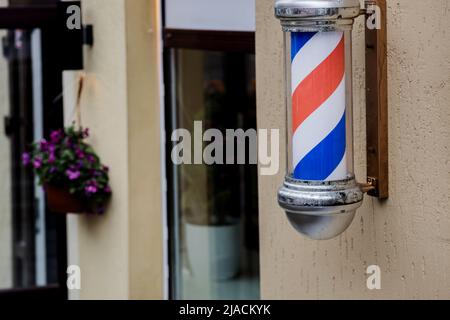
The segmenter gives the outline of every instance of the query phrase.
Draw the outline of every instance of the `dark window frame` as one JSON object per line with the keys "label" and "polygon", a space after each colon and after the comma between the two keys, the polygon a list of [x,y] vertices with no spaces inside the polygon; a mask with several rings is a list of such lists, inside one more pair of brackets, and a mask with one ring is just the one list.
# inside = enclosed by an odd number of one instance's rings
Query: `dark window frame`
{"label": "dark window frame", "polygon": [[[62,90],[62,66],[58,51],[58,39],[60,35],[54,27],[58,16],[57,0],[46,0],[44,5],[23,3],[23,1],[16,1],[12,0],[9,7],[0,8],[0,29],[41,29],[42,41],[43,71],[42,78],[44,106],[43,115],[43,121],[44,135],[48,135],[51,130],[63,127],[63,109],[62,99],[55,99]],[[54,240],[57,241],[57,253],[56,258],[57,268],[57,283],[41,287],[33,287],[4,289],[0,290],[0,299],[35,299],[66,300],[68,296],[66,283],[67,253],[67,245],[66,222],[65,215],[52,219],[56,232]],[[24,129],[25,122],[20,121],[11,121],[9,129],[12,139],[23,139],[28,140],[30,128]],[[16,92],[11,92],[11,108],[17,104],[25,104],[29,97],[22,97]],[[16,163],[21,154],[21,149],[13,146],[12,155]],[[12,189],[14,199],[22,202],[21,190]],[[23,176],[23,170],[15,169],[13,173],[13,180]],[[34,192],[34,185],[29,185],[25,195],[28,199]],[[18,75],[10,71],[10,82],[17,81]],[[18,213],[17,208],[12,211],[14,221]],[[18,283],[18,275],[14,274],[14,283]],[[15,247],[16,236],[14,234],[13,245]],[[18,232],[15,225],[13,233]],[[17,252],[13,254],[15,260],[17,256]],[[24,67],[30,69],[29,64]],[[50,223],[48,217],[46,223]],[[12,114],[16,113],[15,109]]]}
{"label": "dark window frame", "polygon": [[[173,116],[171,107],[173,102],[171,93],[173,80],[171,76],[172,72],[171,58],[170,49],[188,49],[214,51],[223,51],[227,52],[255,54],[255,32],[237,31],[201,30],[187,29],[163,28],[163,39],[164,49],[163,56],[165,93],[164,104],[165,102],[166,154],[166,159],[170,159],[173,146],[171,139],[171,131],[166,129],[172,128],[172,118]],[[170,161],[166,161],[167,198],[167,225],[169,229],[168,245],[169,251],[168,257],[169,271],[168,279],[169,289],[169,299],[174,299],[176,290],[175,283],[172,278],[175,273],[175,264],[173,260],[175,248],[171,231],[175,225],[173,219],[175,212],[174,204],[175,194],[172,184],[168,182],[173,181],[173,166]],[[163,15],[163,24],[164,22],[164,13]],[[163,7],[163,13],[165,12]]]}
{"label": "dark window frame", "polygon": [[165,48],[194,49],[201,50],[216,51],[237,52],[255,54],[255,32],[235,31],[198,30],[190,29],[182,29],[164,28],[163,36]]}

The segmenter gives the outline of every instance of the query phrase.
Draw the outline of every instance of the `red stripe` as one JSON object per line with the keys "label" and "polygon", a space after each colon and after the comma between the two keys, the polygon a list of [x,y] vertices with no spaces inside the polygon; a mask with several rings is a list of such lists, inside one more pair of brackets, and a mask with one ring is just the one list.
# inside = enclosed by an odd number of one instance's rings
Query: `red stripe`
{"label": "red stripe", "polygon": [[300,83],[294,92],[292,97],[293,119],[293,131],[295,132],[297,129],[306,119],[310,115],[324,103],[333,93],[341,82],[345,72],[344,37],[329,56],[310,74]]}

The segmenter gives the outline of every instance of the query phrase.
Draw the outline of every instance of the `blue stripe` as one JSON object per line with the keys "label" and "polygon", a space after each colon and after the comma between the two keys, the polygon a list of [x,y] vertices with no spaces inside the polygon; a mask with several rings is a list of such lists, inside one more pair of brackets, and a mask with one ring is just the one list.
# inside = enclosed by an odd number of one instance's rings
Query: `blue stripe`
{"label": "blue stripe", "polygon": [[346,119],[345,112],[339,123],[327,137],[322,141],[309,153],[304,157],[296,167],[294,173],[294,178],[302,180],[319,181],[326,180],[333,172],[341,162],[346,150]]}
{"label": "blue stripe", "polygon": [[301,49],[316,33],[317,32],[292,32],[291,35],[291,59],[293,60],[297,54]]}

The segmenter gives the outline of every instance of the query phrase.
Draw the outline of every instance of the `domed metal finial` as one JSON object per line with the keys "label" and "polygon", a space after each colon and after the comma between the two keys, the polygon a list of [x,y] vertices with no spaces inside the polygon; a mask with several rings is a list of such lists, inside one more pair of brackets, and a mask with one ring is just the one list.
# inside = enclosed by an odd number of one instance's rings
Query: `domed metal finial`
{"label": "domed metal finial", "polygon": [[299,31],[333,31],[337,29],[344,30],[351,29],[354,20],[360,13],[361,9],[359,0],[277,0],[275,4],[275,15],[281,22],[284,31],[298,32]]}
{"label": "domed metal finial", "polygon": [[363,197],[363,192],[352,174],[347,179],[339,181],[302,181],[287,177],[283,185],[278,192],[278,200],[279,204],[285,211],[289,220],[296,230],[315,240],[325,240],[333,238],[345,231],[351,223],[355,215],[357,209],[362,205]]}

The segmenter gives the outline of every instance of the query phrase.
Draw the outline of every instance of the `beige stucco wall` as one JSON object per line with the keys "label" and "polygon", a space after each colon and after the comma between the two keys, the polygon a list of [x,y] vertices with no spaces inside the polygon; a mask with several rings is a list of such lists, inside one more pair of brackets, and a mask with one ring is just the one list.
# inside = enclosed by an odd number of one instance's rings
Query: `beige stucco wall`
{"label": "beige stucco wall", "polygon": [[[4,134],[4,123],[1,119],[9,114],[9,96],[8,77],[7,60],[2,56],[0,56],[0,160],[0,247],[0,289],[5,288],[9,288],[12,284],[12,236],[11,232],[12,227],[11,220],[11,188],[10,145],[9,140]],[[7,4],[7,0],[0,0],[0,7]],[[5,31],[0,31],[0,38],[5,35]]]}
{"label": "beige stucco wall", "polygon": [[[84,0],[83,7],[85,22],[94,24],[95,46],[86,50],[85,59],[86,83],[81,108],[83,125],[91,128],[92,136],[90,141],[106,164],[111,168],[110,174],[113,196],[109,210],[101,217],[72,217],[68,218],[69,263],[81,266],[82,290],[70,292],[71,299],[163,299],[163,239],[161,175],[160,92],[160,65],[158,61],[160,54],[158,8],[156,0]],[[76,85],[76,74],[65,74],[66,97],[66,121],[70,122],[75,99],[73,95]]]}
{"label": "beige stucco wall", "polygon": [[[276,202],[276,192],[283,179],[283,172],[273,177],[260,177],[260,209],[262,297],[267,299],[388,298],[450,298],[450,219],[449,215],[450,195],[450,37],[449,2],[445,0],[388,0],[389,120],[390,199],[384,202],[367,197],[354,222],[347,232],[336,239],[322,242],[309,240],[294,232]],[[257,0],[257,37],[258,123],[259,128],[284,128],[284,112],[282,82],[282,36],[279,23],[273,16],[273,0]],[[354,37],[354,77],[356,174],[360,181],[365,181],[364,50],[362,21],[360,17]],[[373,264],[381,266],[382,290],[369,291],[366,287],[366,267]]]}

